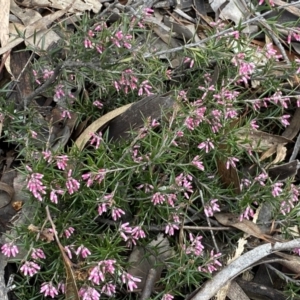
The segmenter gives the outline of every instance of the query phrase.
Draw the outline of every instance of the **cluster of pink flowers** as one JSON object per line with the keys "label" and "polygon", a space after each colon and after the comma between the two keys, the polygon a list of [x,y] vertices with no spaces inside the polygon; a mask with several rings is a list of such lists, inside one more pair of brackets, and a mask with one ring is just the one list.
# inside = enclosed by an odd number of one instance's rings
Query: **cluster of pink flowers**
{"label": "cluster of pink flowers", "polygon": [[98,133],[90,133],[91,139],[90,143],[91,145],[95,144],[95,149],[98,149],[100,145],[100,144],[103,140],[102,137],[102,133],[100,132]]}
{"label": "cluster of pink flowers", "polygon": [[[275,6],[275,4],[273,0],[268,0],[268,2],[271,6]],[[261,5],[265,2],[267,1],[264,0],[260,0],[259,3],[259,5]]]}
{"label": "cluster of pink flowers", "polygon": [[240,161],[239,160],[238,158],[234,157],[228,157],[226,163],[226,169],[229,169],[230,167],[230,166],[234,168],[236,168],[236,162]]}
{"label": "cluster of pink flowers", "polygon": [[300,40],[300,29],[298,28],[293,28],[293,30],[289,31],[287,39],[288,44],[290,44],[292,40],[293,39],[299,42]]}
{"label": "cluster of pink flowers", "polygon": [[253,218],[254,214],[254,212],[252,208],[248,205],[244,212],[240,215],[239,220],[242,222],[243,219],[247,219],[250,220],[248,219]]}
{"label": "cluster of pink flowers", "polygon": [[40,268],[40,267],[37,263],[30,261],[25,261],[23,265],[21,266],[20,271],[26,276],[32,277],[34,275],[39,272]]}
{"label": "cluster of pink flowers", "polygon": [[122,280],[123,283],[126,284],[129,290],[132,291],[138,287],[136,283],[137,282],[141,282],[141,279],[138,278],[131,275],[131,274],[124,272],[123,272],[121,276]]}
{"label": "cluster of pink flowers", "polygon": [[72,170],[69,170],[68,173],[68,177],[66,183],[66,187],[68,191],[68,192],[71,196],[73,193],[78,191],[80,187],[80,185],[79,181],[74,178],[70,175],[72,175]]}
{"label": "cluster of pink flowers", "polygon": [[68,228],[64,230],[64,233],[67,239],[71,237],[70,236],[74,233],[75,229],[72,227],[68,227]]}
{"label": "cluster of pink flowers", "polygon": [[87,278],[95,284],[99,286],[100,282],[105,282],[106,280],[105,276],[106,276],[109,274],[113,275],[115,271],[115,265],[116,261],[114,260],[108,259],[110,260],[104,260],[99,262],[90,272],[89,278]]}
{"label": "cluster of pink flowers", "polygon": [[166,201],[169,205],[173,207],[175,206],[175,202],[177,199],[177,195],[173,193],[169,194],[164,194],[160,192],[155,192],[157,193],[154,193],[151,200],[154,205],[160,205],[164,203]]}
{"label": "cluster of pink flowers", "polygon": [[198,267],[198,271],[208,273],[212,273],[215,271],[217,271],[217,268],[222,266],[221,262],[217,259],[221,256],[221,253],[216,253],[215,255],[213,249],[210,253],[210,258],[208,262],[203,266]]}
{"label": "cluster of pink flowers", "polygon": [[207,217],[212,217],[214,214],[214,212],[220,212],[220,208],[218,202],[217,204],[218,200],[219,199],[211,199],[205,206],[204,208],[204,212]]}
{"label": "cluster of pink flowers", "polygon": [[12,242],[8,243],[7,243],[2,246],[1,249],[2,254],[3,254],[8,257],[12,257],[11,256],[15,257],[19,252],[18,247]]}
{"label": "cluster of pink flowers", "polygon": [[83,245],[80,245],[77,249],[77,250],[74,249],[74,245],[66,245],[68,246],[64,246],[64,249],[67,254],[70,260],[73,256],[72,253],[75,253],[78,257],[80,254],[82,258],[85,258],[92,254],[91,253],[89,249]]}
{"label": "cluster of pink flowers", "polygon": [[98,172],[94,173],[95,172],[90,172],[82,175],[82,179],[86,181],[87,181],[87,187],[89,187],[96,181],[99,183],[97,184],[101,184],[101,183],[105,178],[107,171],[106,169],[99,169]]}
{"label": "cluster of pink flowers", "polygon": [[190,198],[189,193],[193,193],[192,178],[192,176],[188,174],[186,175],[182,173],[176,177],[175,180],[176,184],[179,188],[183,189],[184,193],[184,196],[188,199]]}
{"label": "cluster of pink flowers", "polygon": [[[42,70],[42,78],[45,80],[49,79],[54,73],[54,71],[52,70],[51,70],[46,69]],[[41,85],[41,83],[40,78],[41,78],[36,70],[33,70],[33,74],[35,79],[35,82],[40,85]]]}
{"label": "cluster of pink flowers", "polygon": [[183,245],[183,249],[184,249],[186,254],[194,254],[192,255],[198,256],[202,255],[203,249],[204,251],[204,246],[203,246],[201,241],[203,237],[202,236],[198,236],[194,237],[190,232],[189,235],[190,242],[188,246],[187,245]]}
{"label": "cluster of pink flowers", "polygon": [[111,39],[112,43],[119,48],[123,47],[129,49],[131,49],[132,46],[130,42],[132,39],[132,35],[126,34],[125,34],[120,30],[118,31],[117,31]]}
{"label": "cluster of pink flowers", "polygon": [[111,194],[104,195],[102,199],[100,204],[98,206],[98,214],[101,216],[105,211],[106,213],[108,208],[109,208],[111,212],[112,219],[115,221],[117,221],[123,215],[125,215],[125,211],[122,210],[122,209],[115,206],[115,202],[113,198],[114,197],[113,193],[109,193]]}
{"label": "cluster of pink flowers", "polygon": [[299,190],[295,185],[291,184],[291,188],[290,195],[288,200],[283,200],[281,203],[280,208],[280,212],[284,215],[285,215],[290,212],[293,207],[294,209],[295,203],[299,203]]}
{"label": "cluster of pink flowers", "polygon": [[148,96],[152,94],[151,90],[153,86],[149,85],[149,84],[148,80],[143,81],[138,88],[138,80],[136,76],[135,77],[132,69],[127,69],[123,71],[121,75],[121,79],[118,81],[114,81],[114,86],[117,91],[123,90],[127,95],[129,91],[130,90],[134,91],[134,90],[138,89],[138,95],[142,95],[145,94]]}
{"label": "cluster of pink flowers", "polygon": [[[33,173],[31,174],[30,175],[27,184],[27,189],[32,193],[34,197],[40,201],[42,201],[42,195],[45,195],[46,193],[46,186],[44,186],[41,180],[44,176],[43,174],[37,173]],[[28,166],[29,170],[33,171],[29,168]]]}
{"label": "cluster of pink flowers", "polygon": [[99,300],[100,298],[100,293],[95,288],[87,286],[83,286],[85,287],[81,287],[78,293],[79,293],[79,296],[84,300]]}
{"label": "cluster of pink flowers", "polygon": [[69,157],[66,155],[52,155],[51,151],[47,150],[42,152],[43,156],[43,157],[48,163],[52,163],[54,159],[55,161],[56,159],[56,164],[59,170],[65,170],[67,166],[67,162],[69,161]]}
{"label": "cluster of pink flowers", "polygon": [[129,226],[129,222],[121,224],[121,225],[119,229],[120,234],[123,239],[123,240],[127,242],[127,247],[131,247],[133,243],[135,245],[136,245],[136,241],[140,239],[141,238],[145,238],[146,236],[145,232],[143,230],[140,226],[133,227]]}
{"label": "cluster of pink flowers", "polygon": [[199,149],[205,149],[206,154],[207,153],[211,151],[211,150],[215,148],[214,145],[209,138],[205,141],[200,143],[198,146]]}
{"label": "cluster of pink flowers", "polygon": [[54,286],[52,282],[44,282],[41,286],[40,293],[44,294],[45,297],[50,296],[52,298],[53,298],[58,295],[58,289]]}
{"label": "cluster of pink flowers", "polygon": [[174,230],[179,230],[180,220],[179,216],[178,215],[173,213],[172,216],[172,220],[173,218],[172,222],[170,222],[166,225],[165,230],[165,234],[169,234],[167,235],[172,236],[174,235]]}
{"label": "cluster of pink flowers", "polygon": [[250,75],[254,73],[255,68],[255,64],[251,62],[247,62],[245,59],[245,53],[237,53],[232,60],[233,65],[237,66],[240,78],[237,82],[244,82],[247,86],[248,80],[252,79],[250,77]]}
{"label": "cluster of pink flowers", "polygon": [[200,160],[200,156],[198,155],[194,157],[191,163],[197,168],[202,171],[204,171],[205,168],[204,167],[203,162]]}
{"label": "cluster of pink flowers", "polygon": [[43,250],[39,248],[35,249],[36,248],[32,249],[31,258],[35,260],[44,259],[46,259],[46,256]]}

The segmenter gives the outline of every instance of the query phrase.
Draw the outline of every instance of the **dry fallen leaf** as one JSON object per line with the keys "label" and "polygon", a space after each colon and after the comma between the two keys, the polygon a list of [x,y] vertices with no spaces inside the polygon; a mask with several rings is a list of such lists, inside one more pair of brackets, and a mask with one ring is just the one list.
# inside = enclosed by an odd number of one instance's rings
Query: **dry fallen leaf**
{"label": "dry fallen leaf", "polygon": [[[226,162],[219,158],[216,159],[217,164],[218,174],[220,176],[221,180],[225,186],[226,188],[234,186],[233,187],[236,194],[240,194],[241,191],[240,186],[240,182],[238,174],[237,169],[230,165],[228,169],[227,170]],[[218,147],[219,149],[222,153],[226,152],[227,146],[221,143]]]}
{"label": "dry fallen leaf", "polygon": [[[0,13],[0,42],[2,47],[3,47],[8,43],[9,37],[9,19],[10,5],[10,1],[8,0],[0,0],[0,8],[1,6]],[[4,62],[7,71],[12,75],[12,73],[10,67],[10,58],[9,54],[8,54],[5,60],[5,64]]]}
{"label": "dry fallen leaf", "polygon": [[239,216],[236,215],[231,213],[215,213],[214,215],[218,222],[225,226],[230,226],[238,229],[248,234],[263,240],[267,242],[275,243],[274,242],[278,241],[272,237],[265,234],[264,234],[258,226],[252,222],[246,219],[244,219],[241,221],[239,220]]}
{"label": "dry fallen leaf", "polygon": [[239,146],[245,149],[260,152],[265,151],[280,144],[292,143],[293,141],[285,137],[277,135],[270,134],[265,132],[256,130],[252,130],[245,128],[241,128],[236,131],[235,136],[237,137],[238,141],[237,141]]}
{"label": "dry fallen leaf", "polygon": [[64,9],[73,2],[73,6],[69,8],[68,12],[76,12],[80,11],[81,12],[88,11],[92,10],[95,13],[99,13],[100,10],[102,6],[101,2],[97,0],[62,0],[64,1],[58,0],[23,0],[22,3],[23,6],[32,7],[49,7],[62,10],[63,9]]}
{"label": "dry fallen leaf", "polygon": [[22,207],[23,206],[23,202],[21,201],[16,201],[12,203],[12,208],[13,206],[14,210],[19,211]]}
{"label": "dry fallen leaf", "polygon": [[91,133],[95,133],[96,132],[102,127],[110,121],[127,110],[132,104],[132,103],[123,106],[112,111],[102,116],[86,128],[77,139],[75,143],[75,148],[76,146],[79,150],[83,149],[90,138],[91,137]]}
{"label": "dry fallen leaf", "polygon": [[151,269],[156,269],[156,281],[160,280],[161,273],[165,266],[164,264],[167,259],[171,257],[173,253],[170,247],[168,239],[164,238],[162,234],[159,234],[156,240],[154,240],[145,247],[138,246],[134,248],[129,258],[130,268],[128,269],[128,273],[135,277],[141,278],[141,282],[137,282],[138,290],[142,290],[144,288],[148,274]]}
{"label": "dry fallen leaf", "polygon": [[35,233],[39,234],[39,237],[40,239],[49,243],[52,241],[54,241],[54,234],[52,229],[48,228],[46,228],[41,231],[39,227],[35,226],[32,224],[31,223],[28,227],[28,230]]}
{"label": "dry fallen leaf", "polygon": [[[70,4],[70,6],[65,9],[67,10],[63,10],[57,11],[51,14],[47,15],[31,24],[25,27],[24,30],[25,40],[32,38],[40,32],[43,32],[44,35],[47,30],[48,29],[44,29],[57,19],[63,16],[68,10],[71,6]],[[23,42],[24,40],[23,38],[19,37],[12,36],[11,41],[6,45],[1,47],[0,50],[0,55],[4,53]],[[36,42],[41,42],[41,38]],[[18,26],[23,26],[20,24],[18,24]]]}

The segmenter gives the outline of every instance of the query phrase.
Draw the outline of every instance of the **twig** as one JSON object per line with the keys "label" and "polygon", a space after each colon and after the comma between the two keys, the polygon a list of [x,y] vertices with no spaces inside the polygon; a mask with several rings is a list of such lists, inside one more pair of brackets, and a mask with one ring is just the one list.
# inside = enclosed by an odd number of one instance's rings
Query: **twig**
{"label": "twig", "polygon": [[[215,248],[218,253],[220,252],[217,244],[215,239],[213,231],[210,229],[210,231],[212,238]],[[205,204],[204,202],[202,190],[199,189],[200,198],[203,206],[203,210],[205,206]],[[210,221],[209,217],[207,215],[206,217],[207,222],[210,228],[211,227],[212,227]]]}
{"label": "twig", "polygon": [[271,27],[267,22],[265,18],[261,18],[261,20],[259,21],[262,25],[268,29],[268,33],[272,38],[276,45],[279,49],[284,59],[288,65],[291,65],[291,63],[287,55],[285,50],[280,42],[278,38],[273,32]]}
{"label": "twig", "polygon": [[[227,282],[232,280],[252,265],[263,258],[275,252],[280,251],[288,250],[300,247],[300,238],[288,242],[271,244],[271,243],[266,244],[259,246],[252,250],[246,253],[235,260],[230,264],[224,268],[209,281],[205,284],[203,288],[194,295],[191,299],[194,300],[208,300],[212,298],[218,291],[221,287],[225,285]],[[185,298],[189,300],[189,297]]]}
{"label": "twig", "polygon": [[300,286],[300,282],[299,280],[295,280],[289,277],[277,269],[273,267],[273,266],[269,264],[265,264],[267,268],[268,268],[276,273],[279,277],[283,278],[286,282],[291,282],[299,286]]}
{"label": "twig", "polygon": [[229,227],[216,227],[200,226],[184,226],[181,228],[188,230],[230,230],[233,228]]}
{"label": "twig", "polygon": [[153,268],[151,268],[148,273],[145,283],[145,285],[143,289],[142,294],[139,300],[145,300],[149,299],[153,290],[155,283],[155,282],[157,275],[157,270]]}
{"label": "twig", "polygon": [[299,133],[295,144],[294,147],[292,154],[289,159],[289,162],[293,161],[297,156],[299,152],[300,146],[300,135]]}

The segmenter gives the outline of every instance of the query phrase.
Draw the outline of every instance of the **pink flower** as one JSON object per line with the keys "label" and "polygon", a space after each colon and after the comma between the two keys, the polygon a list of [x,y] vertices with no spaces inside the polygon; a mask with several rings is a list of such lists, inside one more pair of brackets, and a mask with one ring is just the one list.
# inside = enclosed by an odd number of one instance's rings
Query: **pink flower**
{"label": "pink flower", "polygon": [[79,296],[82,297],[83,300],[99,300],[100,298],[100,294],[95,288],[89,287],[81,287],[79,291]]}
{"label": "pink flower", "polygon": [[145,238],[146,236],[145,232],[144,232],[140,226],[137,226],[133,228],[131,232],[131,233],[133,237],[133,238],[137,240],[141,238]]}
{"label": "pink flower", "polygon": [[184,248],[186,254],[193,254],[197,256],[200,256],[202,253],[204,249],[204,247],[201,242],[202,238],[203,238],[202,236],[198,236],[194,237],[190,232],[189,236],[190,240],[190,244],[188,247],[185,245],[183,246],[183,250]]}
{"label": "pink flower", "polygon": [[255,119],[251,121],[250,124],[251,128],[254,130],[258,129],[259,127],[257,124]]}
{"label": "pink flower", "polygon": [[112,209],[111,215],[112,213],[112,219],[115,221],[120,218],[121,218],[122,215],[125,215],[125,213],[122,209],[114,207]]}
{"label": "pink flower", "polygon": [[62,119],[66,118],[71,119],[72,117],[70,111],[66,110],[63,110],[61,114],[61,118],[64,118]]}
{"label": "pink flower", "polygon": [[103,282],[105,281],[105,277],[103,272],[102,271],[100,267],[102,265],[98,264],[99,265],[95,267],[91,270],[90,275],[88,279],[89,280],[93,282],[94,284],[99,285],[101,280],[102,283]]}
{"label": "pink flower", "polygon": [[185,175],[182,173],[176,177],[175,180],[176,183],[178,187],[182,187],[184,190],[184,194],[187,199],[189,199],[189,194],[187,192],[193,193],[192,180],[192,176],[190,175]]}
{"label": "pink flower", "polygon": [[147,16],[152,16],[152,15],[154,12],[154,10],[150,8],[144,8],[144,15]]}
{"label": "pink flower", "polygon": [[131,234],[132,230],[132,229],[129,225],[128,227],[129,223],[127,222],[125,223],[123,223],[120,227],[119,229],[121,237],[125,240],[123,241],[127,241],[129,238],[130,237],[125,234]]}
{"label": "pink flower", "polygon": [[204,171],[204,169],[203,162],[199,160],[199,155],[198,155],[194,157],[191,163],[193,164],[191,165],[193,165],[199,169],[199,170]]}
{"label": "pink flower", "polygon": [[27,188],[28,188],[31,193],[32,191],[33,196],[39,200],[40,201],[42,201],[42,195],[40,194],[46,194],[46,190],[45,192],[46,187],[45,187],[40,179],[42,179],[44,175],[43,175],[39,173],[32,173],[30,176],[30,177],[27,184]]}
{"label": "pink flower", "polygon": [[210,260],[207,264],[205,269],[205,267],[198,267],[198,271],[211,273],[218,270],[216,269],[221,266],[223,265],[218,261],[217,257],[218,259],[221,255],[221,253],[218,253],[214,254],[212,249],[210,256]]}
{"label": "pink flower", "polygon": [[70,246],[65,246],[64,249],[67,254],[70,260],[71,258],[72,260],[72,252],[70,248]]}
{"label": "pink flower", "polygon": [[291,210],[294,206],[292,202],[291,201],[287,202],[289,201],[282,201],[280,207],[280,212],[284,215],[285,215],[291,211]]}
{"label": "pink flower", "polygon": [[75,229],[72,227],[68,227],[70,228],[67,228],[64,232],[67,239],[74,233]]}
{"label": "pink flower", "polygon": [[279,196],[282,192],[283,191],[281,187],[283,186],[283,183],[282,182],[278,182],[272,185],[272,193],[273,197],[275,197]]}
{"label": "pink flower", "polygon": [[226,169],[229,169],[230,165],[231,166],[234,168],[236,168],[236,166],[235,162],[238,162],[239,160],[238,158],[232,157],[228,157],[228,159],[226,163]]}
{"label": "pink flower", "polygon": [[141,279],[140,279],[136,277],[134,277],[130,274],[126,272],[123,272],[121,276],[122,280],[123,283],[127,284],[129,290],[132,291],[135,289],[139,288],[138,287],[136,283],[137,282],[141,282]]}
{"label": "pink flower", "polygon": [[42,154],[43,154],[43,158],[49,163],[50,163],[52,159],[52,155],[51,151],[47,150],[48,151],[43,151]]}
{"label": "pink flower", "polygon": [[47,69],[44,69],[43,72],[43,79],[45,79],[45,80],[50,78],[54,73],[54,72],[52,69],[51,71]]}
{"label": "pink flower", "polygon": [[296,255],[300,256],[300,248],[294,248],[293,251],[293,253],[298,254]]}
{"label": "pink flower", "polygon": [[40,267],[39,265],[35,263],[30,261],[26,261],[22,266],[20,269],[26,277],[28,274],[31,277],[37,273],[40,269]]}
{"label": "pink flower", "polygon": [[113,284],[109,282],[107,283],[102,287],[101,292],[105,294],[109,297],[111,297],[115,294],[116,290],[116,286]]}
{"label": "pink flower", "polygon": [[92,138],[90,142],[91,145],[96,144],[95,147],[95,149],[98,149],[100,145],[100,143],[103,139],[102,138],[102,133],[100,132],[99,134],[91,133],[90,135]]}
{"label": "pink flower", "polygon": [[103,103],[102,103],[98,100],[97,100],[93,102],[93,105],[100,109],[103,107]]}
{"label": "pink flower", "polygon": [[100,216],[105,212],[107,212],[107,207],[110,205],[107,203],[101,203],[98,207],[98,213]]}
{"label": "pink flower", "polygon": [[18,247],[11,242],[12,243],[7,243],[2,246],[1,249],[2,254],[3,254],[8,257],[12,257],[11,256],[15,257],[19,252]]}
{"label": "pink flower", "polygon": [[62,294],[65,294],[66,288],[65,282],[64,284],[62,281],[58,283],[58,290],[60,290]]}
{"label": "pink flower", "polygon": [[65,192],[62,190],[55,190],[53,189],[50,193],[50,201],[56,204],[58,203],[58,198],[57,194],[63,195],[62,194]]}
{"label": "pink flower", "polygon": [[52,282],[44,282],[41,286],[40,293],[43,293],[45,297],[50,296],[52,298],[54,298],[57,294],[58,296],[58,290],[53,286]]}
{"label": "pink flower", "polygon": [[281,123],[286,127],[286,126],[290,125],[290,124],[287,119],[291,118],[290,117],[290,115],[283,115],[280,119]]}
{"label": "pink flower", "polygon": [[162,298],[162,300],[173,300],[174,296],[173,296],[170,294],[164,294]]}
{"label": "pink flower", "polygon": [[55,92],[54,101],[56,101],[57,102],[60,98],[65,96],[65,92],[64,94],[63,88],[64,86],[60,84],[55,87]]}
{"label": "pink flower", "polygon": [[179,228],[178,224],[172,223],[168,223],[165,228],[165,234],[169,234],[167,235],[172,236],[174,235],[174,230],[179,230]]}
{"label": "pink flower", "polygon": [[260,174],[256,177],[255,178],[254,180],[260,182],[258,183],[262,186],[265,186],[265,183],[264,182],[268,179],[268,175],[266,173],[262,173]]}
{"label": "pink flower", "polygon": [[213,144],[210,140],[211,139],[207,139],[206,141],[199,144],[198,147],[200,149],[205,149],[205,151],[207,154],[210,150],[214,149],[214,145]]}
{"label": "pink flower", "polygon": [[250,216],[252,218],[254,216],[254,212],[252,208],[248,205],[244,212],[241,214],[239,220],[242,222],[243,219],[248,219],[248,221]]}
{"label": "pink flower", "polygon": [[218,199],[213,199],[211,200],[210,200],[208,204],[205,205],[204,211],[206,216],[208,217],[212,217],[214,214],[214,212],[218,211],[219,213],[220,209],[220,208],[218,204],[217,205]]}
{"label": "pink flower", "polygon": [[72,170],[69,170],[68,173],[68,178],[66,184],[67,189],[70,195],[71,195],[75,192],[79,190],[80,184],[77,180],[72,177],[71,178],[72,172]]}
{"label": "pink flower", "polygon": [[153,93],[149,91],[152,89],[152,86],[147,83],[150,81],[146,80],[142,82],[139,88],[138,95],[140,96],[144,94],[146,94],[148,96],[152,95]]}
{"label": "pink flower", "polygon": [[60,156],[55,156],[56,162],[58,169],[63,170],[65,170],[66,166],[67,166],[67,162],[69,159],[67,155],[62,155]]}
{"label": "pink flower", "polygon": [[79,246],[75,253],[76,253],[77,257],[80,253],[82,257],[82,258],[86,258],[89,255],[91,255],[91,253],[88,248],[87,248],[82,245],[80,246]]}
{"label": "pink flower", "polygon": [[32,138],[36,139],[37,137],[37,132],[36,132],[32,130],[30,130]]}
{"label": "pink flower", "polygon": [[162,204],[165,200],[165,199],[164,195],[159,192],[156,192],[152,197],[152,198],[151,202],[155,205]]}
{"label": "pink flower", "polygon": [[33,249],[32,251],[31,258],[36,260],[41,259],[45,259],[46,257],[42,249],[38,248],[39,249]]}
{"label": "pink flower", "polygon": [[89,38],[85,38],[84,41],[84,47],[88,49],[89,48],[93,48],[91,40]]}

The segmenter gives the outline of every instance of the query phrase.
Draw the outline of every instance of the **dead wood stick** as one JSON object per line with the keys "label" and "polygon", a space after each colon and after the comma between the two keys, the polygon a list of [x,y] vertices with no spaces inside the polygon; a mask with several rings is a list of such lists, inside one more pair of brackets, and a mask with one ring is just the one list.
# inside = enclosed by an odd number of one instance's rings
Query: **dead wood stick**
{"label": "dead wood stick", "polygon": [[[275,252],[286,250],[289,250],[295,248],[300,247],[300,239],[296,239],[291,241],[282,243],[277,242],[274,244],[269,243],[259,246],[252,250],[246,253],[235,260],[230,264],[224,268],[209,281],[205,284],[203,288],[196,293],[190,300],[208,300],[212,298],[218,291],[221,287],[225,285],[227,282],[232,280],[248,268],[263,258]],[[189,300],[189,297],[185,298]]]}

